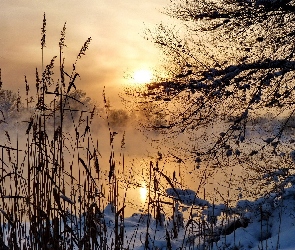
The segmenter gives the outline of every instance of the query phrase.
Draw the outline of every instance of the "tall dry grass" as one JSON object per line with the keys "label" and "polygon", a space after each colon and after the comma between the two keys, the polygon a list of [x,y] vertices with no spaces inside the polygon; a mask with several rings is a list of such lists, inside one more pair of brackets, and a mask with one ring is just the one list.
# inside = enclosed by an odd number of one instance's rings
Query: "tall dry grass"
{"label": "tall dry grass", "polygon": [[[92,38],[88,38],[80,50],[70,73],[65,71],[63,49],[65,45],[66,24],[62,29],[59,44],[59,76],[57,80],[53,77],[56,66],[57,57],[53,57],[49,64],[45,65],[44,60],[44,51],[46,44],[46,17],[44,12],[41,43],[41,75],[36,67],[35,97],[30,93],[34,93],[25,76],[25,106],[21,111],[29,114],[26,121],[17,121],[16,125],[18,133],[11,136],[16,140],[12,141],[10,132],[5,130],[5,140],[1,144],[1,176],[0,180],[1,190],[0,239],[1,249],[71,249],[75,246],[81,249],[95,249],[107,243],[104,222],[101,216],[104,206],[110,202],[115,209],[117,201],[118,188],[115,173],[115,164],[112,158],[115,153],[111,152],[108,181],[109,191],[101,184],[105,174],[100,170],[99,159],[98,141],[93,139],[90,127],[95,115],[95,106],[91,110],[72,94],[76,89],[76,80],[79,75],[76,69],[78,61],[85,55]],[[117,231],[115,242],[119,244],[119,236]],[[115,216],[119,218],[122,212]],[[70,107],[74,103],[75,108]],[[107,195],[108,199],[104,199]]]}

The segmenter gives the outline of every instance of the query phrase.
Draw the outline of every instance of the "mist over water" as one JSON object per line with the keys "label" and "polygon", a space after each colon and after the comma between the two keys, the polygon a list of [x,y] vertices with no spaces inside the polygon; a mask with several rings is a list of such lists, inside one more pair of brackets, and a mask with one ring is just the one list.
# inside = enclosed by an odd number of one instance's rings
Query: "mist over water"
{"label": "mist over water", "polygon": [[[94,104],[85,93],[77,91],[73,96],[82,102],[71,101],[65,106],[63,128],[65,148],[63,152],[65,173],[63,177],[64,195],[71,197],[78,192],[78,183],[86,183],[88,176],[82,165],[81,160],[91,167],[94,166],[91,159],[88,164],[85,160],[93,157],[93,149],[97,150],[97,155],[99,167],[99,175],[95,185],[104,198],[100,201],[106,206],[111,198],[110,195],[113,181],[110,177],[110,166],[112,162],[118,183],[118,208],[125,206],[125,216],[129,216],[136,212],[147,210],[148,196],[153,196],[154,183],[151,182],[151,169],[156,169],[163,174],[157,177],[162,190],[171,187],[171,183],[176,188],[195,190],[198,197],[217,202],[222,201],[226,195],[236,195],[236,191],[232,189],[231,194],[226,193],[229,187],[224,185],[227,179],[225,171],[219,169],[211,170],[206,170],[206,166],[196,164],[190,150],[194,143],[186,132],[181,133],[175,136],[160,130],[153,130],[149,124],[162,122],[158,116],[154,117],[145,110],[145,115],[140,111],[126,110],[121,107],[112,106],[107,102],[105,106],[97,105],[93,119],[89,118]],[[1,124],[1,145],[20,151],[3,149],[4,159],[9,159],[14,164],[20,166],[17,171],[25,179],[20,179],[19,184],[25,188],[28,183],[28,170],[25,166],[28,161],[28,146],[35,146],[30,141],[32,137],[29,130],[31,117],[35,117],[39,113],[33,108],[26,108],[22,107],[21,112],[14,110],[4,114],[7,118],[6,122]],[[48,145],[54,143],[59,124],[59,115],[56,110],[55,118],[51,116],[46,117],[46,132],[48,136]],[[2,182],[4,195],[11,195],[18,194],[15,187],[11,187],[11,178],[4,178]],[[16,170],[5,166],[6,173],[10,173]],[[161,193],[161,199],[168,200],[165,193]],[[27,196],[27,191],[22,189],[22,195]],[[166,176],[171,182],[167,181]],[[94,167],[91,171],[95,171]]]}

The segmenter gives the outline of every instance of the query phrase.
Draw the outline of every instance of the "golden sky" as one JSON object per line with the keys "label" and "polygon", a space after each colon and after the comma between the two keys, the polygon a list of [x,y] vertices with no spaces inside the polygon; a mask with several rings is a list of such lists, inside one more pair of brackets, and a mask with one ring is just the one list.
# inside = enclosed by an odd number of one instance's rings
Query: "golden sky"
{"label": "golden sky", "polygon": [[144,28],[151,28],[163,21],[165,23],[169,22],[169,18],[160,11],[169,4],[169,0],[152,0],[146,1],[130,0],[22,0],[0,0],[0,67],[2,71],[3,88],[16,90],[24,87],[24,75],[27,75],[28,81],[32,89],[35,84],[35,67],[41,72],[41,47],[40,43],[43,14],[46,11],[47,26],[45,56],[45,64],[48,64],[53,56],[58,55],[58,44],[62,27],[67,21],[66,42],[67,47],[64,51],[66,65],[71,66],[81,47],[88,37],[92,37],[92,41],[86,55],[79,63],[77,69],[82,78],[77,83],[77,87],[84,89],[91,98],[101,98],[102,87],[106,85],[107,95],[111,97],[111,102],[116,103],[118,98],[115,97],[124,81],[124,76],[139,69],[156,67],[161,63],[159,52],[153,44],[143,38]]}

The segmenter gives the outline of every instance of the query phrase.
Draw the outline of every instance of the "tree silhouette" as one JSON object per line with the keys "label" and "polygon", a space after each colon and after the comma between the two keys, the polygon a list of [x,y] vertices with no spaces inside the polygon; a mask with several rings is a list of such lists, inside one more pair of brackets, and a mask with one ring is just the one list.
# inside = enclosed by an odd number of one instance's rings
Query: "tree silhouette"
{"label": "tree silhouette", "polygon": [[22,104],[20,99],[13,91],[9,90],[0,89],[0,124],[4,122],[5,123],[9,122],[6,120],[8,119],[17,116],[18,111],[22,110],[23,108],[23,104]]}
{"label": "tree silhouette", "polygon": [[160,102],[171,112],[166,116],[167,124],[155,129],[165,129],[171,134],[187,133],[192,139],[192,156],[198,167],[209,167],[214,166],[218,168],[240,166],[246,169],[244,177],[247,182],[256,183],[259,179],[260,191],[264,192],[278,188],[278,183],[282,184],[280,188],[293,179],[293,137],[295,94],[294,74],[295,66],[294,54],[295,22],[295,1],[265,0],[250,1],[246,0],[199,1],[191,0],[173,1],[166,11],[168,15],[182,21],[182,29],[178,30],[160,24],[155,31],[148,30],[148,34],[167,56],[166,70],[170,73],[170,78],[153,83],[147,86],[141,97],[148,101]]}

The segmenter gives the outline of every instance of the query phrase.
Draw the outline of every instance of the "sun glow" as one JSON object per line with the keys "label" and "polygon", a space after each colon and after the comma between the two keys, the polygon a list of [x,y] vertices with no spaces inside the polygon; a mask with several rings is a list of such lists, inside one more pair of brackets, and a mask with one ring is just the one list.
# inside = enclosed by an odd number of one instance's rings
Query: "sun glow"
{"label": "sun glow", "polygon": [[150,83],[152,79],[153,75],[151,71],[146,69],[140,69],[142,70],[138,70],[134,72],[133,77],[135,83],[142,84]]}
{"label": "sun glow", "polygon": [[144,183],[140,188],[139,190],[141,202],[142,200],[144,202],[146,200],[148,191],[146,186],[145,185]]}

